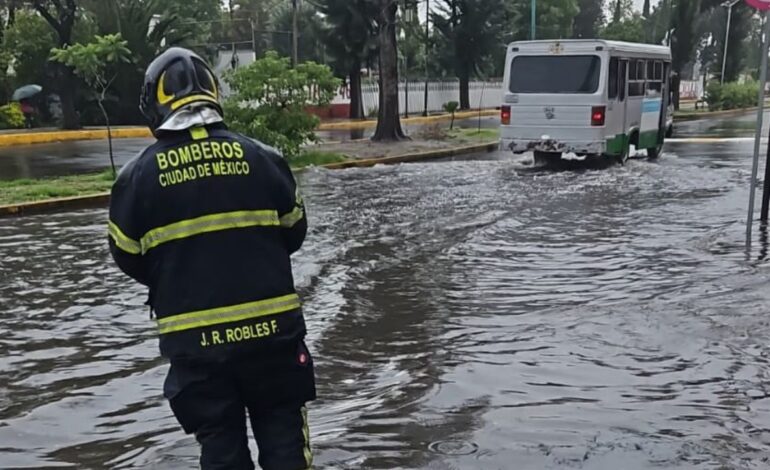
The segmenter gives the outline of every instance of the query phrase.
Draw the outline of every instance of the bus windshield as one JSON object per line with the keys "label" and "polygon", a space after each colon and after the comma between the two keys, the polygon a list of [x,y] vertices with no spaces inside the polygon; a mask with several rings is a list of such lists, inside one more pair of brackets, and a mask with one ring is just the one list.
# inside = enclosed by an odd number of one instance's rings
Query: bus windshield
{"label": "bus windshield", "polygon": [[599,84],[601,61],[598,56],[590,55],[578,56],[516,56],[512,63],[510,85],[511,93],[568,94],[592,94],[597,91]]}

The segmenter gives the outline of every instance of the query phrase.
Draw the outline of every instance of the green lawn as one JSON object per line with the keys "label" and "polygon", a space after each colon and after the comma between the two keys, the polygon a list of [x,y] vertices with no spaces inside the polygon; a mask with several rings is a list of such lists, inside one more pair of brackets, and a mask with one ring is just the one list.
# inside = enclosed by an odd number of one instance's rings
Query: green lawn
{"label": "green lawn", "polygon": [[449,134],[451,139],[460,143],[476,143],[493,141],[499,139],[499,128],[490,129],[488,128],[477,129],[479,128],[465,129],[459,129],[457,128],[449,132]]}
{"label": "green lawn", "polygon": [[110,190],[113,181],[111,170],[96,174],[90,174],[40,179],[22,179],[6,181],[0,181],[0,205],[4,205],[37,201],[54,198],[78,196],[106,192]]}
{"label": "green lawn", "polygon": [[[0,181],[0,205],[4,205],[33,202],[55,198],[91,195],[110,191],[113,181],[111,171],[106,171],[101,173],[76,175],[52,178],[34,179],[22,179],[6,181]],[[314,151],[308,151],[290,161],[293,168],[299,168],[311,165],[320,165],[348,160],[344,155]]]}

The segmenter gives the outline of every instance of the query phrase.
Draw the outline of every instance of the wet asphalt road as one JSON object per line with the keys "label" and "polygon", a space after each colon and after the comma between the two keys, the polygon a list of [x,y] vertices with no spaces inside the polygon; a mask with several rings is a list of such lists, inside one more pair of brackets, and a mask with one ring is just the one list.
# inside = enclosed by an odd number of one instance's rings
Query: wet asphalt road
{"label": "wet asphalt road", "polygon": [[[311,344],[317,362],[320,400],[310,407],[316,469],[418,469],[757,470],[770,468],[770,302],[768,254],[758,235],[755,250],[747,258],[742,247],[751,147],[748,141],[715,144],[670,144],[660,161],[632,160],[626,166],[573,164],[565,169],[533,169],[525,159],[501,153],[441,162],[337,171],[311,170],[300,175],[312,226],[305,248],[295,256],[295,274],[305,305]],[[160,394],[166,365],[158,359],[153,325],[147,317],[144,292],[112,267],[105,245],[105,210],[0,220],[0,468],[195,469],[197,445],[179,430]]]}

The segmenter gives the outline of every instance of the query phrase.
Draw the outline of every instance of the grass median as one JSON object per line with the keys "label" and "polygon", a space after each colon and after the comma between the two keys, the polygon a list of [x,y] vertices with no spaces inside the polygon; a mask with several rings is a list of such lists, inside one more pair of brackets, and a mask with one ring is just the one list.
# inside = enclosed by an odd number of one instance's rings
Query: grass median
{"label": "grass median", "polygon": [[59,198],[89,195],[103,193],[110,190],[113,180],[111,170],[99,173],[75,175],[51,178],[35,179],[21,179],[5,181],[0,181],[0,205],[17,204]]}
{"label": "grass median", "polygon": [[[0,205],[10,205],[36,202],[51,199],[94,195],[110,191],[113,183],[112,174],[109,170],[105,172],[38,179],[20,179],[4,181],[0,181]],[[342,162],[348,160],[344,155],[332,153],[313,151],[307,151],[291,160],[291,166],[295,169],[313,165],[319,166],[324,164]]]}

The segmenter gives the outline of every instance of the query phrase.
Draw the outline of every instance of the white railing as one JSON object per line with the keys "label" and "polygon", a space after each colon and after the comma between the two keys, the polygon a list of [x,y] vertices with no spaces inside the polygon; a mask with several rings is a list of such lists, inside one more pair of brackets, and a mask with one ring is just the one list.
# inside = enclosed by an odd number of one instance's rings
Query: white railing
{"label": "white railing", "polygon": [[[501,105],[501,81],[474,81],[469,84],[470,104],[471,108],[493,108]],[[452,101],[460,102],[459,81],[435,81],[428,84],[428,112],[441,112],[445,103]],[[425,82],[409,82],[408,89],[409,114],[421,114],[424,110],[424,102]],[[379,85],[375,82],[362,85],[364,113],[368,114],[379,107]],[[406,86],[402,81],[399,85],[399,106],[401,115],[405,112],[406,104],[405,94]],[[343,103],[345,99],[335,100],[335,103]]]}
{"label": "white railing", "polygon": [[698,80],[688,81],[682,80],[680,83],[680,99],[699,99],[703,98],[704,94],[703,84],[702,80]]}

